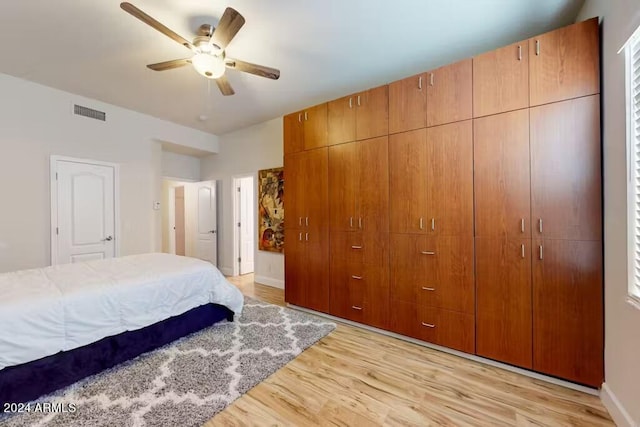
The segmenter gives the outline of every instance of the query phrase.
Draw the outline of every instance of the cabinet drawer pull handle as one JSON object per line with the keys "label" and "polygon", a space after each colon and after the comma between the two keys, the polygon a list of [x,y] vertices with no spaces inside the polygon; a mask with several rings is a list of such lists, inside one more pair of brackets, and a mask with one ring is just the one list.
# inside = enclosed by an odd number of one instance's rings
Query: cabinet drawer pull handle
{"label": "cabinet drawer pull handle", "polygon": [[521,233],[524,233],[525,231],[525,220],[523,217],[521,220]]}
{"label": "cabinet drawer pull handle", "polygon": [[359,229],[360,229],[364,228],[362,226],[362,217],[359,217],[358,222]]}
{"label": "cabinet drawer pull handle", "polygon": [[422,90],[422,76],[420,76],[418,82],[418,86],[419,90]]}
{"label": "cabinet drawer pull handle", "polygon": [[431,287],[422,287],[422,290],[431,291],[435,291],[435,288]]}
{"label": "cabinet drawer pull handle", "polygon": [[358,310],[362,310],[362,307],[356,306],[355,305],[351,307],[353,308],[351,309]]}
{"label": "cabinet drawer pull handle", "polygon": [[424,326],[430,328],[435,328],[435,325],[433,324],[422,322],[421,321],[422,326]]}
{"label": "cabinet drawer pull handle", "polygon": [[524,260],[525,256],[525,246],[523,243],[521,246],[521,256]]}
{"label": "cabinet drawer pull handle", "polygon": [[299,241],[302,241],[302,232],[300,232],[299,235]]}
{"label": "cabinet drawer pull handle", "polygon": [[435,255],[435,252],[433,251],[421,251],[421,254],[426,255]]}
{"label": "cabinet drawer pull handle", "polygon": [[350,217],[350,228],[353,228],[353,217]]}
{"label": "cabinet drawer pull handle", "polygon": [[435,218],[432,218],[431,221],[431,230],[434,231],[435,231]]}
{"label": "cabinet drawer pull handle", "polygon": [[352,109],[353,107],[353,99],[351,96],[349,99],[349,108]]}
{"label": "cabinet drawer pull handle", "polygon": [[421,217],[419,221],[419,226],[420,230],[423,230],[424,229],[423,218]]}
{"label": "cabinet drawer pull handle", "polygon": [[540,41],[538,40],[536,40],[536,56],[539,56],[540,54]]}
{"label": "cabinet drawer pull handle", "polygon": [[358,280],[362,280],[362,276],[352,275],[351,277],[354,279]]}
{"label": "cabinet drawer pull handle", "polygon": [[308,228],[309,224],[309,218],[307,217],[305,217],[305,224]]}
{"label": "cabinet drawer pull handle", "polygon": [[543,247],[541,244],[539,247],[539,259],[542,260],[543,260]]}
{"label": "cabinet drawer pull handle", "polygon": [[360,106],[361,106],[361,97],[359,94],[357,97],[357,105]]}
{"label": "cabinet drawer pull handle", "polygon": [[520,45],[518,45],[518,60],[521,61],[522,59],[522,46]]}
{"label": "cabinet drawer pull handle", "polygon": [[308,241],[309,239],[309,233],[307,233],[309,232],[305,233],[305,240]]}
{"label": "cabinet drawer pull handle", "polygon": [[543,221],[540,217],[539,222],[539,231],[541,235],[543,232]]}
{"label": "cabinet drawer pull handle", "polygon": [[434,86],[434,73],[430,73],[430,86]]}
{"label": "cabinet drawer pull handle", "polygon": [[354,249],[362,249],[362,246],[356,245],[352,245],[351,248]]}

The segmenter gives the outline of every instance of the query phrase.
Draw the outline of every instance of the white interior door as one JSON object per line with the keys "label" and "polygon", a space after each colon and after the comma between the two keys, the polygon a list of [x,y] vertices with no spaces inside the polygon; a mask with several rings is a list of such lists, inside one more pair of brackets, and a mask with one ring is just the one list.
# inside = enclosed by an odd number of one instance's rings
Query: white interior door
{"label": "white interior door", "polygon": [[196,243],[195,247],[196,253],[196,257],[210,262],[217,266],[217,219],[216,212],[217,208],[216,185],[216,181],[207,181],[191,184],[195,189],[197,207],[196,212],[197,217],[196,220],[197,225],[196,230]]}
{"label": "white interior door", "polygon": [[58,210],[54,214],[56,231],[53,235],[52,244],[52,260],[54,264],[73,263],[114,257],[116,252],[115,215],[115,168],[110,166],[62,160],[55,160],[55,198],[52,202],[53,208]]}
{"label": "white interior door", "polygon": [[255,227],[255,206],[254,181],[253,177],[247,177],[240,180],[240,228],[239,232],[240,240],[240,274],[245,274],[254,272]]}

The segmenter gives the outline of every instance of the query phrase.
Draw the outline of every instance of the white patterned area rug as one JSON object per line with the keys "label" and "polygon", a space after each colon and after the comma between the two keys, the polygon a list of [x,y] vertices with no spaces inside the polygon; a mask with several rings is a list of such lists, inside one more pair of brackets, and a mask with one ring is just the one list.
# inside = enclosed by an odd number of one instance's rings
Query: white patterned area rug
{"label": "white patterned area rug", "polygon": [[165,426],[200,426],[235,400],[336,328],[335,324],[318,317],[251,299],[246,297],[243,314],[234,322],[222,322],[80,382],[39,401],[54,404],[54,408],[66,407],[66,412],[48,413],[37,412],[23,413],[0,418],[0,425],[5,426]]}

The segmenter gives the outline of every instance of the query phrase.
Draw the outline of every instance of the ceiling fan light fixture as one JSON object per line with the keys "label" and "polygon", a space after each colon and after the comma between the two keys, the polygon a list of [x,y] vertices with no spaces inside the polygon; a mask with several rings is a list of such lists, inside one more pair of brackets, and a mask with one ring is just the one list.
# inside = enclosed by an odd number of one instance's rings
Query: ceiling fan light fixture
{"label": "ceiling fan light fixture", "polygon": [[197,53],[191,60],[193,66],[196,71],[203,76],[210,79],[217,79],[223,76],[225,71],[225,63],[221,57],[205,53]]}

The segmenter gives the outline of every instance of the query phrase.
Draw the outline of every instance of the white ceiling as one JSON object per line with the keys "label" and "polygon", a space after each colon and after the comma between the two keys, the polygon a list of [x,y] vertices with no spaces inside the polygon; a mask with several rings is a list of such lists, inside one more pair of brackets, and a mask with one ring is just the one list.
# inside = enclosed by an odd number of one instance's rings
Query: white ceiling
{"label": "white ceiling", "polygon": [[[404,77],[516,41],[573,22],[584,0],[217,0],[130,0],[134,4],[190,41],[199,25],[206,22],[216,24],[226,6],[232,6],[245,17],[246,23],[227,49],[228,56],[281,69],[281,80],[274,81],[229,70],[228,77],[236,92],[234,96],[222,97],[213,81],[209,93],[208,82],[190,67],[162,72],[147,70],[146,64],[191,56],[188,50],[124,12],[119,7],[120,0],[14,0],[0,3],[0,72],[12,75],[213,133],[220,134],[283,115],[308,106]],[[205,122],[198,119],[203,114],[209,117]]]}

